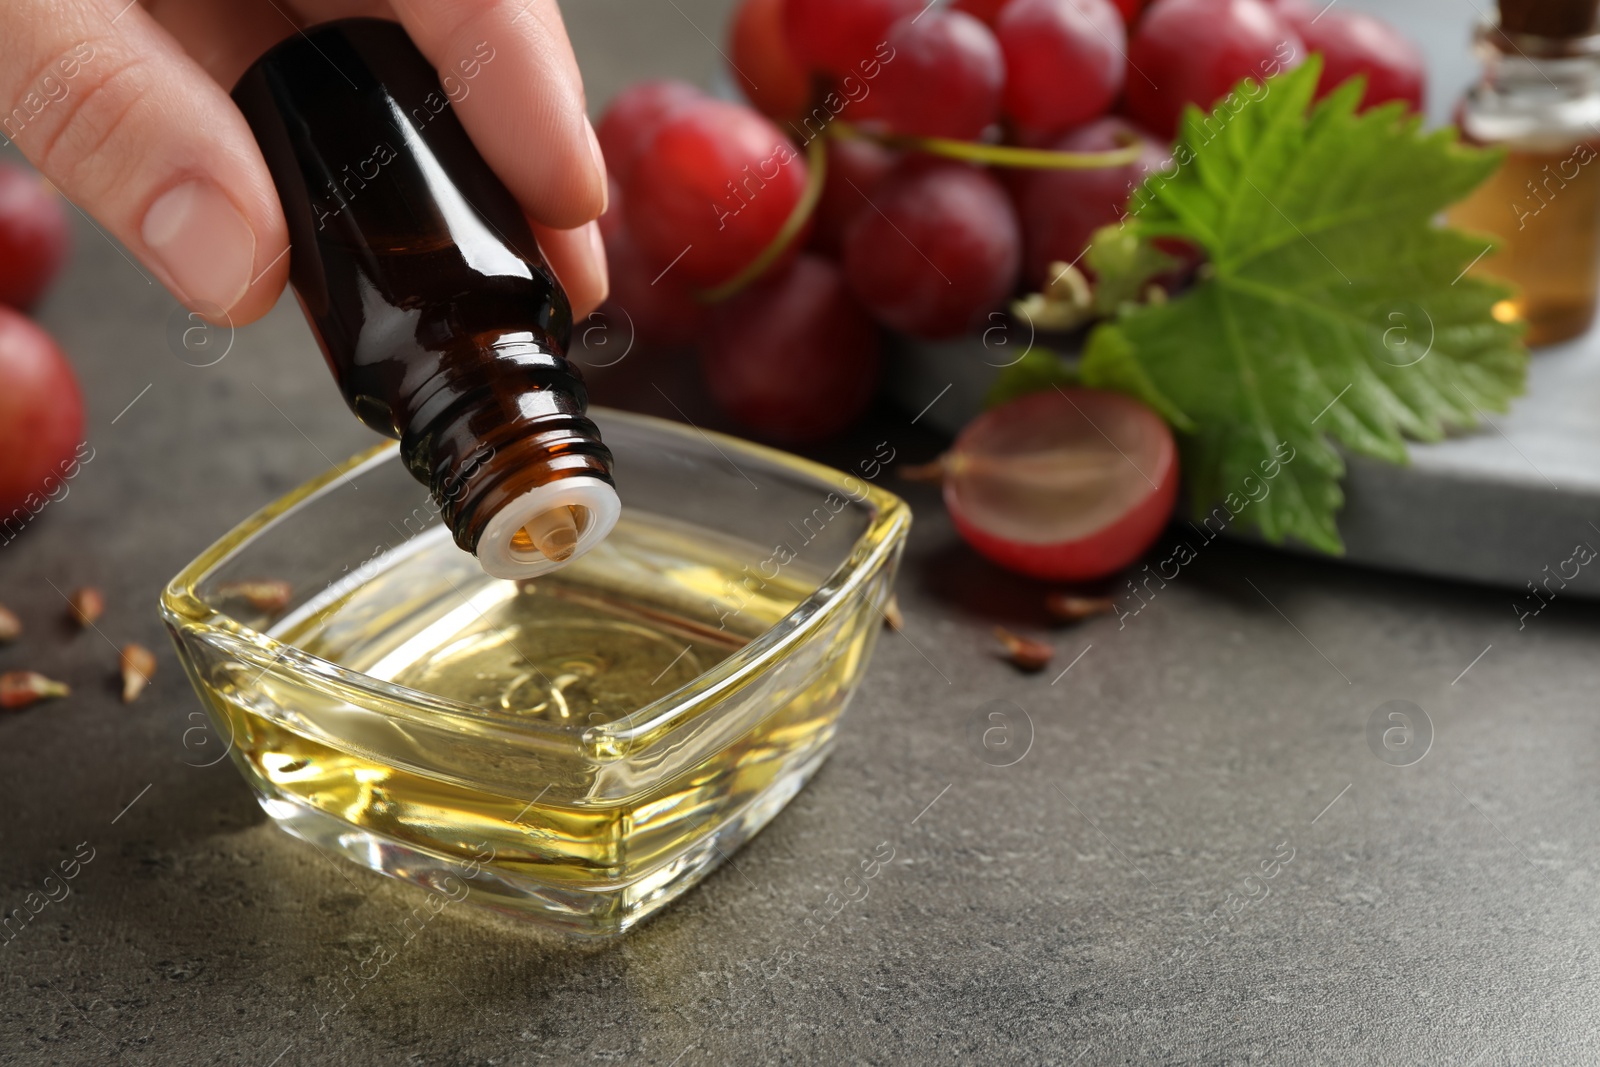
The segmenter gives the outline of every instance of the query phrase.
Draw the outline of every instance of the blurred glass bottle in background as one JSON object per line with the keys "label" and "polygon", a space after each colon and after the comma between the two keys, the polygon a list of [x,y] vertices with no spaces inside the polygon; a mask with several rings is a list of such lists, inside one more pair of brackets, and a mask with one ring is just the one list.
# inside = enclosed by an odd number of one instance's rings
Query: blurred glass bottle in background
{"label": "blurred glass bottle in background", "polygon": [[1569,339],[1585,331],[1593,321],[1600,287],[1600,35],[1595,24],[1598,0],[1501,0],[1499,24],[1485,23],[1476,30],[1476,51],[1483,65],[1483,78],[1469,90],[1458,109],[1457,122],[1467,142],[1507,148],[1507,160],[1499,172],[1449,213],[1452,225],[1496,237],[1500,246],[1471,269],[1510,282],[1519,292],[1495,312],[1506,320],[1521,318],[1528,323],[1527,343],[1537,346]]}

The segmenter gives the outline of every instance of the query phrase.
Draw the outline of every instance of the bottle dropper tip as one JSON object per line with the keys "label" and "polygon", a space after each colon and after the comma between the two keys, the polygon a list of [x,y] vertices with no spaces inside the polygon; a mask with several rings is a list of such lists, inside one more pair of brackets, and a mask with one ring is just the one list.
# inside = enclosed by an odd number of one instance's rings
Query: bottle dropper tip
{"label": "bottle dropper tip", "polygon": [[562,506],[540,514],[524,525],[523,530],[536,548],[552,562],[564,562],[572,556],[578,544],[579,532],[571,507]]}

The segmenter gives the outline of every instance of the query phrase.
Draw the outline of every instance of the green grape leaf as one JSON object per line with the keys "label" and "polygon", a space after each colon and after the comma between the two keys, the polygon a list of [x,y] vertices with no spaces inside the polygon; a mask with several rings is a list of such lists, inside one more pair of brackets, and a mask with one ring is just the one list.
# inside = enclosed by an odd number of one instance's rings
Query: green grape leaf
{"label": "green grape leaf", "polygon": [[[1354,453],[1403,464],[1406,438],[1432,441],[1504,407],[1523,388],[1527,357],[1518,326],[1497,320],[1494,306],[1510,295],[1503,286],[1466,273],[1490,242],[1437,224],[1437,215],[1490,176],[1501,161],[1497,153],[1462,146],[1451,128],[1426,134],[1398,103],[1356,114],[1362,83],[1352,80],[1312,107],[1320,64],[1317,58],[1264,83],[1246,82],[1209,116],[1191,107],[1171,166],[1150,176],[1135,194],[1127,228],[1142,241],[1178,238],[1198,246],[1207,258],[1196,285],[1169,302],[1123,305],[1117,317],[1095,327],[1081,365],[1085,384],[1133,393],[1151,405],[1177,429],[1195,513],[1212,513],[1220,501],[1276,544],[1290,537],[1331,553],[1343,551],[1335,523],[1345,465],[1335,443]],[[1264,470],[1274,472],[1261,497]]]}
{"label": "green grape leaf", "polygon": [[1055,352],[1042,348],[1030,348],[1020,359],[1004,368],[984,397],[984,408],[992,408],[1026,395],[1047,390],[1055,386],[1079,384],[1076,369]]}

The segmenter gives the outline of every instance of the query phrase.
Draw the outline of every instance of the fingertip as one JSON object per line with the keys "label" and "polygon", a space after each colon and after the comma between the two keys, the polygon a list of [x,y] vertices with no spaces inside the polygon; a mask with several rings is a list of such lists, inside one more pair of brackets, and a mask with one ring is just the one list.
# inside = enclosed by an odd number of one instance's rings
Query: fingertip
{"label": "fingertip", "polygon": [[587,140],[594,167],[593,191],[597,193],[599,201],[598,208],[589,218],[598,219],[609,208],[609,191],[610,185],[608,169],[597,133],[590,119],[586,115],[583,120]]}
{"label": "fingertip", "polygon": [[451,96],[458,116],[480,152],[532,218],[547,227],[572,229],[598,218],[606,207],[607,187],[604,159],[596,136],[586,116],[582,80],[555,0],[458,0],[449,4],[426,0],[395,0],[394,10],[423,53],[458,90]]}
{"label": "fingertip", "polygon": [[28,46],[40,56],[69,55],[55,65],[63,79],[73,79],[69,104],[41,109],[20,132],[19,147],[64,195],[103,225],[140,264],[141,275],[161,281],[186,307],[221,324],[256,320],[274,305],[287,276],[287,230],[271,179],[251,131],[220,85],[143,9],[131,4],[113,31],[102,31],[78,44],[70,26],[40,17]]}
{"label": "fingertip", "polygon": [[609,184],[597,138],[587,118],[583,117],[580,136],[568,142],[578,150],[565,153],[565,173],[542,176],[530,174],[525,167],[513,162],[505,166],[494,164],[496,170],[531,217],[551,229],[574,230],[598,219],[605,211],[609,202]]}
{"label": "fingertip", "polygon": [[585,317],[600,307],[610,295],[609,266],[598,220],[587,223],[583,229],[590,248],[593,266],[592,272],[599,285],[588,296],[590,304],[583,313]]}
{"label": "fingertip", "polygon": [[[252,281],[244,295],[227,314],[228,321],[235,325],[246,325],[261,318],[276,306],[288,282],[289,260],[289,251],[286,240],[280,236],[266,251],[277,248],[274,256]],[[262,257],[262,242],[258,240],[258,259]]]}
{"label": "fingertip", "polygon": [[605,250],[598,222],[591,221],[575,228],[561,229],[535,224],[534,228],[541,248],[552,270],[566,292],[575,320],[583,320],[599,308],[609,294],[609,280]]}
{"label": "fingertip", "polygon": [[242,206],[224,190],[224,183],[208,175],[186,175],[155,196],[143,213],[139,230],[148,263],[187,307],[214,322],[241,325],[258,319],[274,306],[287,276],[287,240],[280,213],[271,205]]}

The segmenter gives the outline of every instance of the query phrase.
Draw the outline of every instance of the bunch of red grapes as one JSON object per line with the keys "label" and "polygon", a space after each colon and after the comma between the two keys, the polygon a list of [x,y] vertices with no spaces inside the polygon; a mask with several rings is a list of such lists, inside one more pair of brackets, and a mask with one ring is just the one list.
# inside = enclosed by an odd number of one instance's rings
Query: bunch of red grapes
{"label": "bunch of red grapes", "polygon": [[70,364],[52,338],[25,314],[44,294],[64,264],[70,248],[70,232],[63,200],[34,171],[0,162],[0,543],[4,543],[56,494],[68,473],[76,469],[74,458],[83,434],[83,404],[81,391]]}
{"label": "bunch of red grapes", "polygon": [[[957,0],[945,7],[918,0],[744,0],[733,21],[727,55],[751,107],[715,99],[680,81],[637,83],[614,99],[598,127],[612,182],[611,206],[602,222],[612,277],[611,313],[626,316],[646,344],[698,344],[708,388],[732,418],[772,439],[794,442],[823,438],[849,425],[870,401],[878,372],[881,327],[920,338],[948,338],[980,328],[1018,292],[1043,287],[1053,263],[1077,261],[1095,229],[1117,221],[1144,175],[1165,164],[1185,105],[1212,106],[1245,78],[1265,78],[1319,51],[1325,62],[1321,93],[1359,72],[1369,79],[1363,106],[1399,99],[1421,110],[1424,64],[1413,46],[1372,16],[1312,8],[1302,0]],[[1069,154],[1138,149],[1132,161],[1090,170],[1013,165],[1001,145]],[[826,175],[808,197],[814,166]]]}

